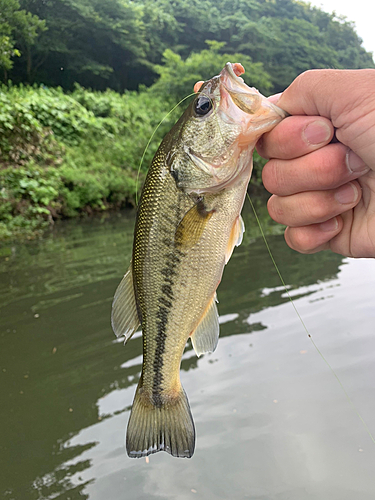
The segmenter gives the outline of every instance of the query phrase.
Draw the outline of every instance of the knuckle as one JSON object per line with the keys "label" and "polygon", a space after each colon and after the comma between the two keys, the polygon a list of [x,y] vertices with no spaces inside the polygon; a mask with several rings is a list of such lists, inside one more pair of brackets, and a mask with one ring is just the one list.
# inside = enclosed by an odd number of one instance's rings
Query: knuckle
{"label": "knuckle", "polygon": [[311,86],[311,81],[313,81],[315,75],[314,70],[308,70],[298,75],[294,81],[294,83],[298,89],[302,90]]}
{"label": "knuckle", "polygon": [[316,180],[315,178],[316,185],[322,185],[323,182],[325,187],[335,187],[343,182],[343,175],[347,174],[347,170],[344,166],[346,150],[348,149],[345,146],[337,144],[327,145],[323,153],[319,155],[319,161],[315,170]]}
{"label": "knuckle", "polygon": [[269,160],[263,169],[262,174],[262,178],[264,186],[269,192],[276,194],[279,181],[278,166],[276,160]]}
{"label": "knuckle", "polygon": [[322,155],[319,164],[317,165],[315,175],[316,173],[315,185],[320,185],[324,182],[324,186],[332,186],[336,184],[338,180],[337,177],[337,173],[333,166],[332,158],[327,155]]}
{"label": "knuckle", "polygon": [[317,222],[327,219],[327,215],[331,213],[328,205],[324,197],[319,199],[313,200],[315,199],[309,199],[305,204],[304,211],[307,216],[312,223],[316,221]]}
{"label": "knuckle", "polygon": [[272,151],[273,155],[272,156],[277,158],[286,159],[290,157],[290,153],[291,145],[289,141],[284,140],[280,140],[280,139],[277,134],[278,131],[275,129],[273,136]]}
{"label": "knuckle", "polygon": [[284,211],[280,205],[279,202],[279,197],[278,197],[274,195],[268,200],[267,205],[267,207],[270,217],[275,221],[279,223],[283,222]]}
{"label": "knuckle", "polygon": [[286,240],[289,246],[293,249],[301,253],[309,254],[314,252],[317,246],[316,242],[312,239],[308,231],[304,228],[288,228],[285,234]]}
{"label": "knuckle", "polygon": [[288,117],[277,125],[275,128],[261,137],[257,144],[257,151],[264,157],[268,159],[275,159],[273,158],[288,159],[291,155],[291,149],[295,148],[291,145],[291,141],[285,140],[286,134],[289,138],[294,133],[293,124],[293,117]]}
{"label": "knuckle", "polygon": [[311,88],[312,85],[320,85],[321,81],[322,81],[326,78],[327,70],[322,69],[318,71],[315,69],[311,69],[307,70],[302,73],[297,77],[299,85],[306,87]]}

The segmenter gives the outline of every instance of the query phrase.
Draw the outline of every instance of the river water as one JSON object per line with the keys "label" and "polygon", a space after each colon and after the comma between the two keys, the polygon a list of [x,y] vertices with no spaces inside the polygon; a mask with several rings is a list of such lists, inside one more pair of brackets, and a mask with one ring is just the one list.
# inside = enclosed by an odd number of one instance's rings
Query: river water
{"label": "river water", "polygon": [[351,398],[349,402],[338,381],[309,339],[276,273],[250,210],[245,210],[246,237],[226,267],[218,292],[221,333],[217,351],[197,359],[189,344],[182,359],[181,379],[189,398],[197,433],[196,451],[192,459],[176,459],[162,452],[145,459],[129,459],[124,450],[124,434],[141,366],[141,338],[138,332],[126,346],[115,340],[109,323],[112,296],[130,261],[134,215],[133,211],[102,218],[61,223],[41,241],[18,244],[4,244],[0,249],[0,497],[9,500],[63,499],[68,500],[170,499],[337,500],[373,500],[375,496],[375,445],[355,411],[359,413],[375,435],[375,260],[350,260],[328,252],[306,257],[287,248],[280,230],[266,216],[264,203],[257,204],[270,246],[295,304],[312,337]]}

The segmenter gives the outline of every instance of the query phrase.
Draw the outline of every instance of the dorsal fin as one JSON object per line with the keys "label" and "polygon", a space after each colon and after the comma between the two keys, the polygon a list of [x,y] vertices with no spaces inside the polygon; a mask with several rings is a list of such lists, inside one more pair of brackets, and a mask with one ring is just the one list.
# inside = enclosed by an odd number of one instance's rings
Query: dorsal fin
{"label": "dorsal fin", "polygon": [[116,337],[125,336],[125,344],[137,329],[140,324],[138,315],[134,290],[132,271],[130,267],[120,283],[115,293],[112,306],[111,324]]}
{"label": "dorsal fin", "polygon": [[192,344],[197,356],[214,351],[217,346],[219,335],[219,321],[216,303],[216,293],[215,293],[208,305],[196,329],[191,335]]}

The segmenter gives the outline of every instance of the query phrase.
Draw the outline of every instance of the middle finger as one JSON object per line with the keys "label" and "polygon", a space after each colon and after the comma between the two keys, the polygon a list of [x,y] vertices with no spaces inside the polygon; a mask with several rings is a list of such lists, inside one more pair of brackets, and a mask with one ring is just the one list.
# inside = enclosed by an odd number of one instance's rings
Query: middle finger
{"label": "middle finger", "polygon": [[340,143],[326,145],[326,146],[320,149],[312,152],[304,156],[290,160],[272,159],[265,166],[262,173],[263,183],[268,191],[279,196],[287,196],[296,193],[306,191],[315,191],[335,188],[359,177],[368,171],[369,169],[362,161],[351,161],[353,158],[353,154],[347,147]]}
{"label": "middle finger", "polygon": [[256,146],[258,153],[265,158],[275,158],[290,159],[299,157],[322,147],[330,142],[334,134],[334,129],[332,123],[327,118],[310,116],[290,116],[283,120],[271,131],[263,135],[258,142]]}

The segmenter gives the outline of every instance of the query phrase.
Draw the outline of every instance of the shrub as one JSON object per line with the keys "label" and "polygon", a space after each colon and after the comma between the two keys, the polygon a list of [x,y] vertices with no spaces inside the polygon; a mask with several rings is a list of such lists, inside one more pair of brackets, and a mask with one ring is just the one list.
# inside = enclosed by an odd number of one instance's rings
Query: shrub
{"label": "shrub", "polygon": [[[131,91],[120,94],[110,90],[103,92],[89,90],[77,85],[72,93],[66,94],[59,88],[16,86],[1,86],[0,93],[0,238],[16,235],[31,236],[39,233],[57,217],[70,217],[93,211],[100,211],[135,203],[136,190],[140,188],[153,156],[162,139],[181,113],[181,108],[169,113],[178,98],[190,92],[195,81],[210,76],[221,69],[228,58],[238,57],[218,53],[223,44],[210,41],[208,49],[198,54],[193,54],[184,61],[170,50],[165,53],[165,67],[157,67],[160,74],[160,80],[149,89],[141,88],[139,92]],[[266,90],[270,84],[268,76],[260,63],[252,63],[250,58],[238,55],[251,71],[252,83]],[[256,156],[254,179],[258,180],[262,160]],[[150,143],[145,151],[150,137]]]}

